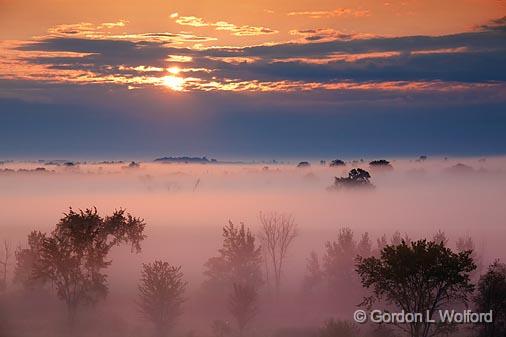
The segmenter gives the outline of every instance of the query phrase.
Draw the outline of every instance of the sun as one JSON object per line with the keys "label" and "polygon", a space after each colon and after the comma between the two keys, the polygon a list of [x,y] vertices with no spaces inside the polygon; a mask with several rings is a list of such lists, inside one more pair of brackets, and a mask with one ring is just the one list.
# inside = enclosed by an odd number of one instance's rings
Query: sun
{"label": "sun", "polygon": [[172,67],[167,69],[167,70],[171,75],[166,76],[162,78],[162,84],[167,87],[175,91],[181,91],[183,90],[183,86],[185,81],[184,78],[177,76],[180,72],[180,68],[176,67]]}
{"label": "sun", "polygon": [[175,91],[179,91],[183,90],[184,80],[183,78],[170,75],[172,76],[166,76],[162,78],[162,81],[163,85]]}

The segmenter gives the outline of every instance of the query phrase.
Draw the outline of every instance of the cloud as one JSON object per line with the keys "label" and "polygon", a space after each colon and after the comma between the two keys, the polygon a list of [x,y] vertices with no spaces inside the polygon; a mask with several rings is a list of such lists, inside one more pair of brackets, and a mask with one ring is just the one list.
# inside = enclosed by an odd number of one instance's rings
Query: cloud
{"label": "cloud", "polygon": [[278,31],[269,28],[257,26],[243,25],[239,26],[225,21],[210,22],[206,22],[203,18],[192,16],[181,16],[177,15],[175,16],[171,16],[178,24],[196,27],[214,27],[215,30],[220,31],[230,31],[233,35],[238,36],[252,36],[278,33]]}
{"label": "cloud", "polygon": [[[98,36],[74,32],[91,30],[82,25],[80,29],[66,27],[48,36],[10,46],[0,46],[6,53],[0,64],[0,77],[12,79],[21,78],[27,80],[83,84],[88,83],[104,83],[134,87],[160,86],[169,67],[177,66],[182,70],[178,76],[184,77],[184,89],[189,91],[210,90],[241,91],[247,90],[256,91],[328,90],[333,91],[369,90],[404,91],[434,91],[493,90],[504,93],[506,78],[506,47],[503,42],[506,32],[496,28],[442,36],[422,36],[384,37],[347,34],[329,29],[298,30],[291,33],[302,37],[300,41],[265,45],[234,47],[193,48],[182,46],[172,40],[178,34],[170,33],[116,34],[102,34]],[[230,31],[238,27],[224,23],[219,26]],[[197,41],[199,37],[191,36],[192,40]]]}
{"label": "cloud", "polygon": [[343,16],[362,17],[366,17],[371,15],[369,10],[356,9],[344,8],[337,8],[333,10],[302,11],[296,11],[287,13],[288,16],[305,16],[313,19],[328,18],[338,17]]}

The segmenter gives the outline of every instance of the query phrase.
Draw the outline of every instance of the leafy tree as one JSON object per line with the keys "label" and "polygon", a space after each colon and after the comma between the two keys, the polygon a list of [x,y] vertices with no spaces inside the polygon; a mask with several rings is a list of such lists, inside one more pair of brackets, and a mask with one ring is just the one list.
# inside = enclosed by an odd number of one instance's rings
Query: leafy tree
{"label": "leafy tree", "polygon": [[478,312],[489,312],[491,309],[493,313],[493,323],[482,323],[476,324],[480,332],[480,336],[487,337],[504,337],[506,334],[506,265],[496,261],[491,265],[490,265],[487,272],[480,279],[477,286],[477,293],[475,300],[476,308]]}
{"label": "leafy tree", "polygon": [[382,159],[378,160],[374,160],[369,163],[369,165],[371,168],[380,169],[386,169],[390,170],[393,169],[393,168],[390,162],[386,160]]}
{"label": "leafy tree", "polygon": [[333,159],[329,165],[331,167],[345,166],[346,165],[344,161],[339,159],[335,159],[334,161]]}
{"label": "leafy tree", "polygon": [[35,261],[33,272],[33,277],[37,280],[50,280],[56,289],[57,296],[66,303],[70,327],[72,328],[77,310],[80,306],[93,304],[106,297],[108,291],[107,282],[107,276],[103,271],[112,263],[107,258],[111,249],[116,246],[125,243],[131,244],[132,250],[140,252],[140,243],[145,237],[143,233],[145,223],[141,219],[133,217],[122,210],[115,211],[112,215],[104,218],[99,215],[96,208],[76,211],[71,208],[57,224],[55,230],[41,237],[39,255]]}
{"label": "leafy tree", "polygon": [[[470,274],[476,267],[471,257],[471,251],[455,253],[442,244],[421,240],[407,244],[404,240],[398,245],[388,245],[381,252],[381,257],[358,258],[357,263],[357,271],[363,286],[372,290],[373,295],[364,299],[363,304],[371,305],[375,302],[384,301],[407,312],[428,313],[431,318],[435,312],[453,303],[467,303],[468,299],[474,288],[470,280]],[[451,326],[443,323],[435,324],[428,322],[415,322],[407,324],[397,324],[398,327],[413,337],[429,337],[450,330]]]}
{"label": "leafy tree", "polygon": [[42,277],[34,278],[33,274],[37,260],[40,258],[45,235],[39,231],[32,231],[28,236],[28,248],[24,248],[18,247],[15,252],[16,265],[14,271],[14,283],[19,284],[28,289],[40,288],[46,283],[47,279]]}
{"label": "leafy tree", "polygon": [[361,238],[357,245],[357,255],[364,257],[369,257],[372,253],[372,244],[368,233],[367,232],[362,234]]}
{"label": "leafy tree", "polygon": [[303,162],[299,162],[297,165],[297,168],[306,168],[311,166],[309,162],[305,161],[301,161]]}
{"label": "leafy tree", "polygon": [[261,230],[259,236],[262,246],[266,253],[266,262],[272,271],[273,271],[276,295],[279,295],[283,270],[289,247],[297,235],[297,227],[292,216],[283,214],[271,213],[270,214],[260,213]]}
{"label": "leafy tree", "polygon": [[182,305],[185,301],[184,294],[187,286],[187,282],[183,280],[183,274],[180,267],[171,266],[169,263],[162,261],[154,261],[153,263],[143,264],[140,283],[138,287],[139,291],[139,300],[138,305],[141,312],[145,318],[153,323],[159,336],[162,337],[166,336],[168,332],[174,325],[176,320],[182,313]]}
{"label": "leafy tree", "polygon": [[239,331],[239,336],[243,336],[246,327],[251,320],[256,316],[257,312],[256,301],[257,303],[258,294],[256,288],[252,285],[245,284],[241,284],[233,283],[233,291],[230,297],[229,306],[230,312],[235,319],[237,323]]}
{"label": "leafy tree", "polygon": [[355,337],[359,336],[359,329],[354,323],[347,321],[338,320],[330,319],[324,323],[324,327],[320,329],[318,337]]}
{"label": "leafy tree", "polygon": [[346,307],[356,304],[358,298],[361,291],[357,277],[354,272],[355,266],[355,260],[357,256],[357,244],[355,240],[353,231],[350,228],[346,227],[340,229],[337,237],[337,241],[328,241],[325,245],[325,253],[323,257],[323,274],[329,289],[333,298],[338,297],[339,303]]}
{"label": "leafy tree", "polygon": [[467,251],[471,251],[471,257],[477,266],[477,268],[472,274],[472,278],[474,281],[478,281],[478,279],[483,270],[482,258],[477,252],[473,239],[469,236],[464,236],[466,237],[461,237],[457,239],[456,246],[456,250],[459,252]]}
{"label": "leafy tree", "polygon": [[309,293],[323,282],[323,272],[320,265],[319,258],[316,252],[312,251],[307,259],[306,266],[306,275],[304,279],[303,287],[305,292]]}
{"label": "leafy tree", "polygon": [[432,241],[433,241],[438,244],[442,244],[441,243],[445,246],[447,246],[449,241],[444,231],[438,230],[439,231],[435,234],[434,235]]}
{"label": "leafy tree", "polygon": [[223,244],[221,249],[219,249],[219,256],[210,258],[205,265],[207,278],[205,285],[219,291],[219,290],[228,291],[234,283],[241,284],[248,284],[258,288],[263,284],[261,268],[262,261],[261,248],[256,245],[255,238],[249,229],[246,229],[244,223],[236,227],[230,220],[227,226],[223,226]]}
{"label": "leafy tree", "polygon": [[347,177],[334,177],[334,184],[329,188],[338,190],[344,188],[371,188],[375,186],[370,182],[371,175],[367,171],[360,168],[350,170]]}

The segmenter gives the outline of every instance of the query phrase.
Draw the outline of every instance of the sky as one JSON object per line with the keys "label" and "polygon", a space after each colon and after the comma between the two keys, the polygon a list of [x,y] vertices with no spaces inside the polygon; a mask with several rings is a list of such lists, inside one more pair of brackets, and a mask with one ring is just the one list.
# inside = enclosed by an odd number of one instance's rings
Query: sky
{"label": "sky", "polygon": [[150,159],[170,155],[204,155],[221,159],[257,159],[339,157],[441,155],[483,155],[506,154],[506,0],[416,1],[330,1],[324,0],[260,1],[80,1],[45,0],[29,1],[0,0],[0,159],[107,158],[113,159],[128,158]]}

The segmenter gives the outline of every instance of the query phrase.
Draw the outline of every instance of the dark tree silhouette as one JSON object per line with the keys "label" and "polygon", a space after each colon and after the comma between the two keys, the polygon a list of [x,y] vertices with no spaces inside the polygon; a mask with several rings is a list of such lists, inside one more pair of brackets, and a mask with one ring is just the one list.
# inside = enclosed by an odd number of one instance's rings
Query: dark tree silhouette
{"label": "dark tree silhouette", "polygon": [[43,236],[38,257],[35,261],[33,275],[35,279],[50,280],[56,289],[57,296],[66,303],[70,329],[73,326],[78,308],[83,305],[93,304],[106,297],[108,291],[107,284],[107,276],[103,271],[112,263],[107,258],[109,253],[112,248],[123,243],[130,243],[133,250],[140,252],[140,244],[144,237],[143,232],[145,224],[141,219],[133,217],[122,210],[115,211],[112,215],[104,218],[99,215],[96,208],[76,211],[71,208],[57,224],[55,229],[49,234]]}
{"label": "dark tree silhouette", "polygon": [[335,159],[334,161],[333,159],[329,165],[331,167],[345,166],[346,165],[345,162],[339,159]]}
{"label": "dark tree silhouette", "polygon": [[371,188],[375,186],[370,182],[371,175],[367,171],[360,168],[356,168],[358,169],[353,169],[348,173],[348,177],[335,177],[334,184],[330,187],[331,189],[354,188]]}
{"label": "dark tree silhouette", "polygon": [[504,337],[506,334],[506,265],[497,261],[490,265],[487,272],[480,279],[477,286],[477,293],[475,300],[476,308],[478,312],[488,312],[492,309],[493,315],[493,322],[489,323],[479,323],[477,326],[482,337]]}
{"label": "dark tree silhouette", "polygon": [[138,287],[139,291],[139,299],[138,306],[143,316],[155,326],[158,336],[165,337],[169,331],[174,325],[176,320],[182,313],[182,305],[185,301],[184,294],[188,283],[183,280],[183,274],[180,267],[171,266],[169,263],[161,261],[155,261],[152,263],[144,264],[141,273],[141,280]]}
{"label": "dark tree silhouette", "polygon": [[290,215],[274,213],[260,213],[259,219],[260,217],[261,228],[259,236],[263,248],[265,252],[265,257],[267,265],[267,271],[271,268],[274,276],[274,282],[276,295],[279,295],[284,264],[287,257],[289,247],[297,235],[297,226],[292,216]]}
{"label": "dark tree silhouette", "polygon": [[[471,257],[471,251],[455,253],[442,244],[421,240],[408,244],[403,240],[400,245],[387,245],[381,252],[381,257],[357,258],[357,271],[364,287],[372,289],[373,295],[364,299],[363,304],[371,305],[376,301],[379,305],[383,301],[407,312],[415,312],[428,313],[431,318],[436,311],[452,303],[467,303],[468,299],[474,288],[470,280],[470,274],[476,267]],[[395,325],[413,337],[424,337],[433,336],[451,329],[451,325],[443,323],[439,324],[432,324],[428,322],[415,322]]]}
{"label": "dark tree silhouette", "polygon": [[34,277],[34,268],[38,259],[41,257],[41,251],[45,235],[39,231],[32,231],[28,236],[28,248],[24,248],[18,247],[15,252],[16,263],[14,273],[14,283],[21,285],[27,289],[41,288],[46,283],[47,279],[43,277]]}
{"label": "dark tree silhouette", "polygon": [[253,285],[233,283],[233,291],[230,297],[229,306],[230,312],[235,319],[239,330],[239,336],[243,336],[245,330],[249,322],[255,317],[257,313],[257,309],[256,305],[258,294],[256,289]]}
{"label": "dark tree silhouette", "polygon": [[380,160],[374,160],[370,162],[369,161],[369,166],[374,169],[386,169],[390,170],[393,169],[393,168],[390,162],[386,160],[382,159]]}
{"label": "dark tree silhouette", "polygon": [[299,162],[297,166],[298,168],[302,168],[309,167],[311,166],[309,162],[305,161],[301,161],[303,162]]}
{"label": "dark tree silhouette", "polygon": [[230,220],[227,226],[223,226],[223,245],[219,252],[219,256],[210,258],[205,265],[207,278],[205,285],[216,291],[229,291],[234,283],[241,284],[249,284],[257,288],[263,284],[261,268],[262,261],[261,248],[256,245],[254,235],[242,223],[238,228]]}

